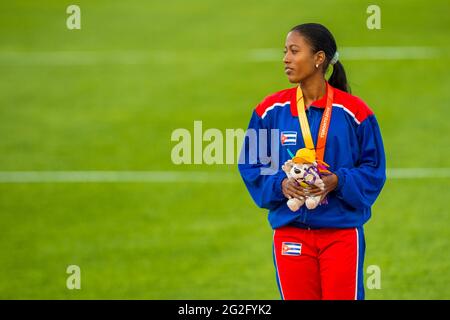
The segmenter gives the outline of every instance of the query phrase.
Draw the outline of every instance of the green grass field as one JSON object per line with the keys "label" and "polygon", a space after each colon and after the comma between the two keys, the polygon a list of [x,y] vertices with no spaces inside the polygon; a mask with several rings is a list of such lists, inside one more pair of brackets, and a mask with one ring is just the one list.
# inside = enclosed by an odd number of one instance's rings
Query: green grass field
{"label": "green grass field", "polygon": [[[129,183],[0,183],[0,299],[55,299],[279,299],[272,262],[272,232],[266,219],[266,212],[255,206],[239,177],[236,165],[174,165],[171,161],[171,132],[177,128],[192,129],[194,120],[202,120],[204,129],[246,128],[253,107],[266,95],[291,86],[284,76],[281,60],[285,34],[295,24],[314,21],[325,24],[333,33],[340,47],[426,47],[434,53],[429,57],[389,59],[347,59],[341,54],[354,93],[364,99],[377,115],[384,139],[388,168],[450,168],[448,109],[450,105],[450,79],[447,68],[450,57],[450,3],[446,1],[376,1],[381,8],[382,30],[367,30],[367,1],[214,1],[210,0],[174,1],[76,1],[81,8],[81,30],[67,30],[65,9],[73,2],[55,1],[3,1],[0,5],[0,171],[198,171],[229,173],[232,181]],[[450,177],[437,178],[389,179],[373,208],[373,217],[366,226],[367,253],[365,265],[379,265],[382,273],[382,289],[365,291],[368,299],[450,299],[449,217]],[[66,285],[66,267],[73,264],[81,267],[81,290],[67,290]],[[252,58],[252,51],[279,47],[279,61],[257,61]]]}

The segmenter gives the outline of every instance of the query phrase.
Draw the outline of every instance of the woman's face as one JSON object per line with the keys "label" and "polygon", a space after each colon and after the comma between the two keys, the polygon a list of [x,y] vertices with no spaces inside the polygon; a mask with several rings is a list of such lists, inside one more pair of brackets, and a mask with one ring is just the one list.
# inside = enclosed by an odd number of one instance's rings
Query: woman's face
{"label": "woman's face", "polygon": [[[288,78],[291,83],[299,83],[303,80],[320,71],[320,64],[323,62],[318,53],[314,54],[310,45],[301,34],[295,31],[291,31],[287,35],[284,52],[285,53],[283,61],[285,65],[285,72]],[[319,68],[314,67],[319,63]]]}

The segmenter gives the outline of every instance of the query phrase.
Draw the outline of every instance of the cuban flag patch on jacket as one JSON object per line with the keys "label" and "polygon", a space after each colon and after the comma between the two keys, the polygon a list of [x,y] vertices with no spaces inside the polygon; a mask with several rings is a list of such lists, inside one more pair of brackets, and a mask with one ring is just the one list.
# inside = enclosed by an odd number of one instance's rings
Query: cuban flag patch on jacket
{"label": "cuban flag patch on jacket", "polygon": [[301,251],[302,245],[301,243],[283,242],[282,244],[281,253],[282,255],[286,255],[297,256],[301,255]]}
{"label": "cuban flag patch on jacket", "polygon": [[297,132],[295,131],[282,131],[281,134],[281,138],[280,136],[281,143],[283,146],[286,145],[296,145],[297,141]]}

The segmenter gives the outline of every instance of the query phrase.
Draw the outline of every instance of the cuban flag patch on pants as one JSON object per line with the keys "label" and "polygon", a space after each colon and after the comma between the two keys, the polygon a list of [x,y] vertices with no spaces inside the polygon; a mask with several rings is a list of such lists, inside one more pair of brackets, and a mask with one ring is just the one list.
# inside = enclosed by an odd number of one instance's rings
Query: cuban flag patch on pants
{"label": "cuban flag patch on pants", "polygon": [[284,255],[298,256],[301,255],[301,251],[302,245],[301,243],[285,242],[283,242],[282,245],[282,250],[281,254]]}

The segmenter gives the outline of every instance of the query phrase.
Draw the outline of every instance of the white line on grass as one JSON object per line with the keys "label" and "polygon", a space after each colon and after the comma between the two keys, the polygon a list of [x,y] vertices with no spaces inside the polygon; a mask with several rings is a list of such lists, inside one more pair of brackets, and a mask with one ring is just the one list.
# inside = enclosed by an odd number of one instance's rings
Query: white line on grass
{"label": "white line on grass", "polygon": [[159,62],[169,59],[174,59],[173,54],[163,51],[152,50],[148,51],[0,51],[0,65],[49,65],[53,66],[102,65],[140,65]]}
{"label": "white line on grass", "polygon": [[232,182],[235,180],[232,175],[226,172],[184,171],[10,171],[2,171],[0,174],[0,183],[83,183],[134,182],[157,183],[189,182],[194,183],[211,182],[220,183]]}
{"label": "white line on grass", "polygon": [[[340,53],[341,60],[410,60],[435,59],[440,57],[445,54],[445,50],[441,48],[435,47],[420,46],[408,47],[397,46],[393,47],[390,46],[382,47],[344,47],[338,50]],[[250,52],[249,59],[258,62],[264,62],[281,61],[283,56],[282,49],[270,48],[272,49],[255,49]]]}
{"label": "white line on grass", "polygon": [[[0,183],[121,183],[126,182],[159,183],[187,182],[192,183],[227,183],[240,182],[240,178],[236,172],[181,171],[0,171]],[[388,179],[414,179],[437,178],[450,178],[450,168],[393,168],[387,170],[387,175]]]}
{"label": "white line on grass", "polygon": [[450,178],[450,168],[394,168],[390,169],[387,169],[387,179],[410,179],[433,178]]}
{"label": "white line on grass", "polygon": [[[5,51],[0,51],[0,65],[61,66],[94,65],[143,65],[152,63],[184,61],[189,57],[195,61],[202,61],[206,59],[217,59],[218,56],[222,60],[231,59],[246,59],[251,62],[261,62],[282,61],[283,54],[281,46],[279,49],[273,48],[264,48],[251,50],[215,51],[188,51],[178,54],[165,50],[150,50],[106,51]],[[388,46],[384,47],[380,46],[375,46],[371,47],[344,47],[339,49],[341,60],[409,60],[436,59],[448,55],[447,48],[424,46]]]}

